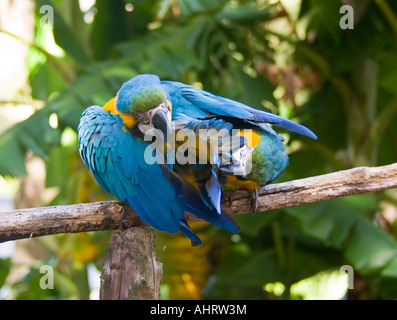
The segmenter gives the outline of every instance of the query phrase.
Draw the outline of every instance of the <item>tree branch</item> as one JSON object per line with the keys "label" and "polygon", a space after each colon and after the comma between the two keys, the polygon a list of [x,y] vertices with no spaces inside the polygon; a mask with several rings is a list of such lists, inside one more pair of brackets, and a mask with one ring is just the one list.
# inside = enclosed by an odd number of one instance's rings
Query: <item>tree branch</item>
{"label": "tree branch", "polygon": [[[381,167],[361,167],[329,174],[265,186],[259,190],[258,205],[258,212],[266,211],[311,203],[339,197],[397,188],[397,163]],[[0,242],[61,233],[76,233],[80,232],[114,230],[120,228],[120,217],[124,204],[117,201],[102,202],[24,209],[5,212],[0,212]],[[223,203],[222,207],[224,211],[231,215],[247,214],[252,212],[250,192],[243,190],[227,191],[232,201],[230,207],[228,203]],[[147,226],[135,213],[129,206],[125,206],[124,217],[131,227]],[[193,215],[187,214],[187,220],[198,220]]]}

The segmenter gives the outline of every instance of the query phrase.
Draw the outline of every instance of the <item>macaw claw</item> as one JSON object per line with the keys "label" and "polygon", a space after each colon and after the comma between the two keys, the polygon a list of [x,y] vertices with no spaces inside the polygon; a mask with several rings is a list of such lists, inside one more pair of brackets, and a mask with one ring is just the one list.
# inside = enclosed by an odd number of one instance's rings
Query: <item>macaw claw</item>
{"label": "macaw claw", "polygon": [[229,205],[230,208],[232,205],[232,200],[230,196],[227,192],[223,191],[222,194],[222,201],[227,201]]}
{"label": "macaw claw", "polygon": [[258,189],[253,189],[251,192],[251,203],[250,203],[253,209],[253,213],[251,214],[255,214],[257,212],[258,206]]}
{"label": "macaw claw", "polygon": [[120,229],[125,229],[123,230],[130,228],[130,222],[128,220],[124,219],[125,209],[125,205],[126,207],[127,203],[123,201],[122,204],[123,205],[122,209],[120,213]]}

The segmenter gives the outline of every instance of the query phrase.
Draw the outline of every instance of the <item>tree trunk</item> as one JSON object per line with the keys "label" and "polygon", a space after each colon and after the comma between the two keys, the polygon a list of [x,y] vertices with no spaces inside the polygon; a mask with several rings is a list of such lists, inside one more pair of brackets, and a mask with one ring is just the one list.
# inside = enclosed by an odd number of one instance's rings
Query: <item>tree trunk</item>
{"label": "tree trunk", "polygon": [[148,228],[132,228],[125,230],[118,230],[113,233],[111,238],[108,243],[101,275],[100,300],[158,300],[160,295],[159,288],[162,277],[162,264],[158,261],[155,250],[153,230]]}

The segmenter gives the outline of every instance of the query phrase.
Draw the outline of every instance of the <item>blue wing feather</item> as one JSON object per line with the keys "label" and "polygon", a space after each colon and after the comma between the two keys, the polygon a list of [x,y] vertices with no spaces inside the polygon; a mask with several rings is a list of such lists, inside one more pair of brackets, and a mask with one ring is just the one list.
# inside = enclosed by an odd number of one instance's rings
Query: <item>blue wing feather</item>
{"label": "blue wing feather", "polygon": [[158,230],[162,230],[162,228],[157,222],[147,211],[144,206],[145,204],[143,200],[139,199],[135,196],[127,196],[126,202],[132,206],[132,202],[134,205],[133,207],[135,211],[141,219]]}
{"label": "blue wing feather", "polygon": [[236,101],[218,96],[182,83],[173,81],[161,81],[162,85],[173,106],[173,119],[178,120],[182,114],[190,117],[202,119],[212,115],[226,116],[251,121],[263,123],[269,123],[309,137],[317,140],[317,136],[309,129],[304,126],[274,114],[252,108]]}
{"label": "blue wing feather", "polygon": [[181,228],[181,232],[186,236],[191,239],[192,245],[195,246],[199,245],[201,244],[201,240],[192,232],[187,223],[185,219],[181,219],[180,222]]}

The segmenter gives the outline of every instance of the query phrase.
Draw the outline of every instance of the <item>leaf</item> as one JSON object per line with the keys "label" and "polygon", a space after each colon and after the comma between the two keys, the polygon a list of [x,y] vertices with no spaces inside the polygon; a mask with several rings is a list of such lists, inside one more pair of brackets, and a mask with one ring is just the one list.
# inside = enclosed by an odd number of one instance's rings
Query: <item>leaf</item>
{"label": "leaf", "polygon": [[379,84],[381,88],[382,88],[388,91],[393,94],[397,94],[397,90],[396,86],[397,80],[397,70],[392,70],[394,71],[390,73],[381,79]]}
{"label": "leaf", "polygon": [[[240,264],[239,268],[226,280],[231,283],[243,284],[249,286],[260,286],[260,284],[271,282],[276,282],[278,279],[283,278],[283,273],[277,262],[274,250],[268,249],[257,253],[249,259],[245,259],[244,263]],[[222,275],[222,267],[217,271]]]}
{"label": "leaf", "polygon": [[240,243],[230,247],[226,255],[222,260],[213,279],[208,284],[204,291],[204,299],[245,299],[249,298],[254,299],[260,298],[261,286],[268,282],[275,282],[282,278],[284,273],[282,269],[278,267],[276,256],[274,250],[270,249],[265,249],[252,255],[246,244]]}
{"label": "leaf", "polygon": [[241,89],[241,94],[244,102],[249,105],[259,109],[261,109],[262,101],[265,100],[272,103],[275,106],[277,106],[277,102],[273,94],[275,88],[268,79],[260,76],[253,78],[245,73],[241,69],[237,69],[235,73],[236,74],[236,78]]}
{"label": "leaf", "polygon": [[240,227],[241,233],[246,234],[252,237],[258,236],[261,231],[273,221],[279,218],[283,211],[277,210],[273,210],[268,212],[255,214],[256,215],[241,215],[233,217],[233,218],[237,223]]}
{"label": "leaf", "polygon": [[336,1],[316,0],[317,1],[310,0],[312,3],[309,10],[306,14],[306,17],[309,18],[308,28],[307,26],[308,31],[314,30],[318,33],[316,41],[317,41],[324,45],[328,45],[334,47],[338,45],[341,40],[340,34],[342,31],[339,25],[339,21],[341,16],[338,14],[332,14],[334,13],[338,13],[341,6],[340,2]]}
{"label": "leaf", "polygon": [[0,289],[1,289],[5,282],[8,275],[10,271],[11,263],[11,259],[9,258],[0,258]]}
{"label": "leaf", "polygon": [[46,62],[36,66],[29,76],[29,83],[31,87],[32,91],[32,98],[35,99],[45,101],[55,92],[59,92],[65,88],[66,83],[64,78],[59,72],[52,64]]}
{"label": "leaf", "polygon": [[50,151],[49,159],[46,163],[46,187],[62,186],[68,181],[69,169],[69,158],[68,160],[69,153],[67,148],[61,146],[57,146]]}
{"label": "leaf", "polygon": [[123,0],[114,0],[110,1],[106,0],[96,0],[96,6],[97,12],[94,21],[92,36],[93,48],[93,55],[96,60],[102,60],[108,57],[114,44],[127,40],[127,35],[128,27],[127,29],[125,4]]}
{"label": "leaf", "polygon": [[32,151],[38,156],[46,159],[52,147],[60,142],[60,135],[59,131],[50,127],[49,122],[49,115],[46,110],[43,109],[38,111],[26,120],[16,125],[0,135],[0,156],[2,160],[0,163],[0,174],[4,176],[25,176],[27,173],[25,165],[25,155],[28,150]]}
{"label": "leaf", "polygon": [[278,257],[273,247],[262,246],[262,242],[255,251],[243,242],[231,246],[219,265],[214,278],[207,286],[205,290],[205,299],[246,299],[247,297],[253,299],[263,299],[262,287],[267,283],[281,282],[286,284],[293,283],[308,277],[320,271],[328,269],[336,265],[340,258],[336,253],[330,250],[308,245],[303,246],[302,243],[294,248],[292,255],[288,257],[289,261],[287,265],[283,267],[279,265]]}
{"label": "leaf", "polygon": [[178,0],[177,2],[179,6],[181,11],[181,16],[186,17],[201,13],[208,12],[213,12],[219,10],[225,2],[224,0]]}
{"label": "leaf", "polygon": [[[397,256],[397,244],[396,240],[391,238],[386,232],[373,224],[363,213],[362,204],[355,203],[350,200],[357,196],[331,200],[317,204],[285,209],[289,216],[293,218],[298,225],[301,232],[314,238],[320,241],[326,246],[330,246],[337,249],[341,249],[346,258],[356,270],[366,276],[375,275],[387,274],[391,276],[397,275],[390,267],[396,263],[395,260]],[[368,202],[370,195],[365,195]]]}
{"label": "leaf", "polygon": [[0,175],[5,176],[17,176],[22,177],[27,175],[27,171],[25,165],[25,154],[26,150],[21,146],[16,138],[16,133],[17,129],[14,127],[4,132],[0,137],[0,156],[2,160],[0,162]]}
{"label": "leaf", "polygon": [[[90,60],[80,40],[71,27],[67,25],[61,13],[57,10],[57,6],[53,5],[53,1],[45,0],[36,0],[37,4],[38,4],[37,9],[44,5],[50,5],[54,10],[54,27],[53,31],[55,40],[58,46],[62,48],[81,65],[87,64]],[[77,12],[73,12],[71,15],[75,18]],[[82,15],[80,11],[80,19],[82,19]]]}
{"label": "leaf", "polygon": [[369,220],[359,220],[352,230],[351,235],[348,240],[344,253],[346,257],[352,264],[354,268],[360,271],[363,275],[368,276],[377,275],[382,273],[391,276],[397,276],[395,271],[391,272],[389,265],[393,265],[393,261],[397,259],[397,242],[389,236],[386,232],[378,227],[375,227]]}
{"label": "leaf", "polygon": [[242,4],[238,6],[233,5],[228,3],[222,11],[217,14],[217,18],[220,20],[225,19],[229,20],[233,23],[242,23],[251,25],[258,21],[266,21],[273,17],[276,12],[275,8],[272,6],[267,6],[263,8],[254,7]]}

